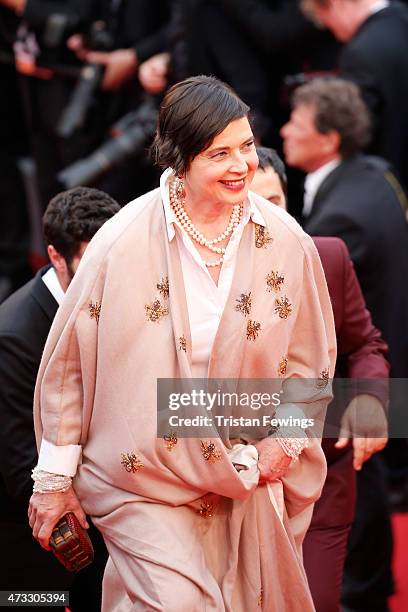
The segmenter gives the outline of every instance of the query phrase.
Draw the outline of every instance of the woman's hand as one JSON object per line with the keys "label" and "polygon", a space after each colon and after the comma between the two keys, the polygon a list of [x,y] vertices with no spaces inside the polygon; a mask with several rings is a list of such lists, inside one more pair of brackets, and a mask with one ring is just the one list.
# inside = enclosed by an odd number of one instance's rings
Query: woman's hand
{"label": "woman's hand", "polygon": [[35,537],[44,549],[50,550],[49,541],[53,528],[60,518],[68,512],[74,512],[82,527],[87,529],[89,525],[87,522],[85,514],[72,487],[67,490],[68,491],[43,494],[35,493],[31,497],[28,511],[29,523]]}
{"label": "woman's hand", "polygon": [[259,484],[271,482],[285,475],[287,472],[292,460],[284,452],[281,446],[277,440],[273,438],[266,438],[254,444],[259,452],[258,465],[260,472]]}

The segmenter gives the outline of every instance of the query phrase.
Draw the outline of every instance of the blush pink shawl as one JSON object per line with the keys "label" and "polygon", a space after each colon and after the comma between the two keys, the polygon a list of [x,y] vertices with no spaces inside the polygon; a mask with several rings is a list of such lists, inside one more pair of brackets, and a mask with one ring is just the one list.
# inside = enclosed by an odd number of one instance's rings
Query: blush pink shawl
{"label": "blush pink shawl", "polygon": [[[258,472],[242,476],[235,471],[222,440],[214,439],[217,460],[205,460],[201,439],[179,439],[176,445],[156,438],[156,382],[158,378],[191,378],[191,341],[183,278],[175,238],[169,243],[159,190],[154,190],[124,207],[92,240],[54,321],[41,362],[35,394],[35,424],[38,443],[44,438],[56,445],[82,444],[83,457],[73,484],[84,508],[104,534],[111,555],[104,583],[104,610],[173,610],[171,583],[184,578],[199,594],[197,607],[182,606],[177,609],[248,611],[262,609],[272,612],[314,610],[301,561],[301,543],[310,520],[313,502],[319,497],[325,476],[325,460],[318,441],[314,439],[280,484],[284,503],[283,521],[278,517],[266,488],[257,486]],[[209,378],[276,378],[282,370],[282,358],[286,359],[285,377],[317,379],[327,367],[333,375],[335,359],[335,335],[331,306],[321,265],[312,241],[289,215],[251,194],[266,221],[267,231],[249,221],[241,239],[231,291],[217,332],[209,365]],[[321,420],[331,395],[328,388],[310,390],[295,401]],[[248,316],[236,309],[237,298],[251,291],[252,305]],[[280,295],[288,297],[291,311],[287,318],[281,317],[275,303]],[[265,280],[274,271],[284,277],[283,286],[274,293]],[[160,579],[145,580],[159,572]],[[251,334],[248,321],[256,325]]]}

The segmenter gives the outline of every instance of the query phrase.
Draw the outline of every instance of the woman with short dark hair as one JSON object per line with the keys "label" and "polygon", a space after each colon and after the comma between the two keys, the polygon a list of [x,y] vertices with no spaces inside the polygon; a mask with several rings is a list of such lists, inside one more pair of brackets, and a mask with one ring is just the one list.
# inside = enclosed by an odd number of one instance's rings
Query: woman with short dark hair
{"label": "woman with short dark hair", "polygon": [[[245,429],[197,400],[196,379],[204,379],[203,397],[212,388],[244,389],[247,379],[259,405],[259,379],[277,379],[280,388],[293,379],[316,379],[316,383],[290,390],[290,403],[276,408],[276,415],[300,413],[321,421],[330,396],[329,379],[334,370],[335,342],[331,309],[321,265],[312,242],[289,215],[247,191],[258,163],[247,107],[229,87],[212,77],[198,76],[171,87],[162,103],[153,150],[157,163],[166,168],[159,188],[130,203],[97,235],[88,250],[54,323],[40,368],[35,405],[37,439],[41,445],[29,515],[34,535],[46,548],[54,523],[68,511],[74,511],[84,525],[86,511],[103,534],[110,554],[103,586],[103,611],[126,610],[198,611],[314,610],[301,561],[301,543],[325,477],[325,463],[319,442],[305,427],[281,425]],[[188,431],[172,421],[194,412],[207,425]],[[162,417],[163,388],[174,420]],[[192,393],[174,393],[178,385]]]}

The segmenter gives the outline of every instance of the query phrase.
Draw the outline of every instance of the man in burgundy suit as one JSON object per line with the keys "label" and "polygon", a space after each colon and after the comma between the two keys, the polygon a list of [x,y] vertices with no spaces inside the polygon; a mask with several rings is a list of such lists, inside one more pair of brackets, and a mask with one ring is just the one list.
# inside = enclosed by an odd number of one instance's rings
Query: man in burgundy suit
{"label": "man in burgundy suit", "polygon": [[[358,390],[351,401],[345,401],[343,395],[335,393],[335,398],[328,410],[327,425],[322,445],[328,462],[328,473],[321,497],[315,505],[312,521],[304,543],[304,563],[317,612],[338,612],[343,569],[348,536],[355,513],[355,470],[360,470],[364,462],[385,446],[387,426],[384,409],[387,399],[389,365],[385,358],[387,347],[379,331],[373,324],[365,303],[346,245],[339,238],[314,238],[325,273],[333,308],[338,346],[338,356],[335,376],[358,381]],[[250,189],[286,209],[286,179],[283,163],[271,149],[259,148],[258,153],[260,165]],[[358,437],[349,445],[348,433],[355,433],[358,427]],[[340,424],[340,433],[337,439]]]}
{"label": "man in burgundy suit", "polygon": [[[363,297],[346,245],[339,238],[315,237],[314,241],[319,253],[325,273],[333,308],[338,346],[338,356],[335,376],[363,380],[368,387],[364,395],[358,395],[348,405],[341,419],[342,429],[353,431],[353,414],[363,413],[359,419],[359,436],[366,424],[374,428],[368,434],[382,437],[355,438],[353,453],[342,431],[338,441],[331,437],[324,437],[322,444],[328,464],[328,473],[321,498],[316,503],[311,524],[304,543],[304,561],[317,612],[335,612],[339,610],[340,593],[347,542],[355,512],[355,470],[360,470],[364,461],[384,447],[386,442],[381,431],[382,426],[386,432],[386,423],[381,423],[381,417],[385,417],[382,405],[386,406],[389,365],[385,358],[387,347],[378,329],[374,327]],[[338,413],[345,404],[338,400],[335,391],[335,401],[329,406],[328,419],[332,424],[330,413]]]}

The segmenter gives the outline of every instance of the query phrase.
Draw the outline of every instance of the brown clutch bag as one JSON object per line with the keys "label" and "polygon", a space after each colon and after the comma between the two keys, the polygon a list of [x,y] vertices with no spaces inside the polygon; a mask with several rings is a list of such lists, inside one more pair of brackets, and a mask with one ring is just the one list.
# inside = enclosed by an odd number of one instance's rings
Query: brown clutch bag
{"label": "brown clutch bag", "polygon": [[94,558],[94,552],[92,544],[87,532],[80,524],[74,513],[67,513],[58,521],[53,530],[50,539],[50,546],[52,551],[57,558],[64,566],[68,571],[79,571],[91,563]]}

